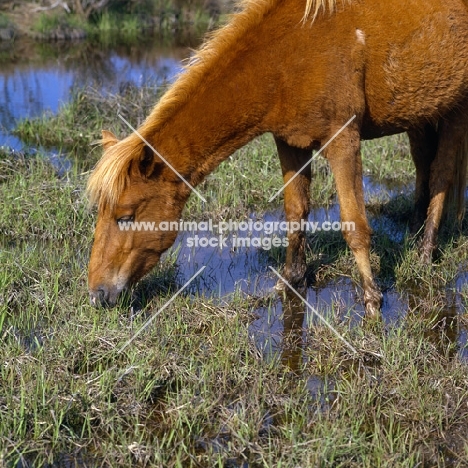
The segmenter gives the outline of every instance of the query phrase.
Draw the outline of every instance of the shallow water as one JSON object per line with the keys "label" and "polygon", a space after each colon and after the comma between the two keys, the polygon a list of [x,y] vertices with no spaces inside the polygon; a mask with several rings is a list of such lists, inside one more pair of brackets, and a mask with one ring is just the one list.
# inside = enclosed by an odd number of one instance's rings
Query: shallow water
{"label": "shallow water", "polygon": [[[70,91],[75,87],[93,86],[105,92],[115,92],[122,84],[131,83],[138,85],[149,83],[161,84],[171,81],[182,70],[181,61],[189,57],[191,51],[187,48],[159,45],[155,43],[141,47],[120,47],[110,48],[84,42],[68,44],[49,44],[41,46],[23,39],[9,46],[10,59],[2,60],[0,70],[0,146],[6,146],[19,150],[24,148],[22,142],[10,133],[20,119],[40,116],[45,112],[55,113],[70,97]],[[23,58],[25,54],[29,55],[27,59]]]}
{"label": "shallow water", "polygon": [[[250,324],[250,332],[259,348],[268,356],[273,358],[283,352],[283,337],[285,333],[285,313],[282,302],[274,287],[278,279],[269,267],[272,267],[281,272],[282,259],[278,262],[269,250],[257,247],[232,248],[233,242],[232,233],[227,239],[227,247],[219,248],[189,246],[195,235],[204,233],[187,232],[179,234],[176,241],[177,259],[180,283],[183,284],[203,266],[207,267],[194,284],[194,291],[216,299],[222,302],[232,294],[239,294],[261,298],[269,298],[268,306],[264,306],[253,311],[258,318]],[[308,286],[305,298],[310,307],[302,305],[296,313],[303,314],[303,318],[295,321],[295,328],[306,329],[309,323],[316,323],[319,319],[317,314],[326,319],[332,314],[350,322],[351,326],[360,324],[364,316],[361,286],[347,276],[339,276],[328,283]],[[408,311],[417,309],[418,294],[425,294],[410,288],[404,291],[397,291],[394,286],[383,290],[382,314],[384,322],[387,326],[395,324],[404,319]],[[461,272],[453,283],[444,291],[447,303],[442,313],[450,316],[464,313],[465,306],[459,293],[468,280],[468,273]],[[339,207],[333,204],[330,208],[313,209],[309,217],[310,222],[335,221],[339,219]],[[406,233],[393,224],[391,220],[374,220],[385,233],[390,233],[396,242],[401,242]],[[458,355],[464,359],[468,358],[466,330],[460,328],[452,338],[458,344]],[[259,219],[265,222],[274,220],[281,221],[285,219],[282,210],[272,213],[268,213]],[[260,239],[265,234],[254,231],[237,232],[236,236]],[[391,188],[380,185],[381,191],[389,196],[401,193],[402,187]],[[373,192],[377,190],[379,185],[375,182],[371,184]],[[283,232],[276,233],[280,239],[287,235]],[[258,217],[250,215],[251,220],[258,221]],[[296,365],[300,364],[298,356],[295,356]],[[291,333],[290,324],[286,333]],[[291,330],[296,334],[301,332]],[[302,352],[297,348],[296,353]]]}

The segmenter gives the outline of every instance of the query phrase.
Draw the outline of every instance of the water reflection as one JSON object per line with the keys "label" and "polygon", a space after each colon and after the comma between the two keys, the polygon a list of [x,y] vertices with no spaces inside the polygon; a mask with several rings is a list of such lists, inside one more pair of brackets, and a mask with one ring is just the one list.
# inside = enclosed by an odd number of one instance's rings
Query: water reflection
{"label": "water reflection", "polygon": [[112,49],[89,43],[72,43],[51,48],[38,54],[38,45],[27,41],[15,42],[8,60],[1,61],[0,80],[0,145],[6,145],[17,149],[21,148],[21,142],[9,134],[20,118],[41,116],[46,111],[56,113],[59,107],[70,99],[70,91],[73,87],[96,86],[104,92],[116,92],[122,83],[132,83],[139,86],[147,83],[160,84],[171,81],[182,70],[181,61],[189,56],[190,52],[187,47],[170,47],[154,43],[144,47],[138,46],[116,47]]}
{"label": "water reflection", "polygon": [[445,291],[425,291],[423,287],[419,293],[410,292],[408,295],[408,307],[409,311],[408,318],[422,321],[425,326],[424,337],[432,343],[436,348],[439,354],[448,358],[453,358],[459,351],[461,357],[464,357],[465,349],[461,345],[466,343],[460,335],[459,320],[459,315],[460,306],[458,302],[459,298],[457,293],[448,289]]}
{"label": "water reflection", "polygon": [[[302,366],[302,357],[304,341],[304,329],[305,305],[301,299],[288,288],[279,292],[283,311],[283,338],[281,348],[281,361],[283,365],[287,367],[292,371],[298,373]],[[297,292],[304,297],[306,293],[305,289]]]}

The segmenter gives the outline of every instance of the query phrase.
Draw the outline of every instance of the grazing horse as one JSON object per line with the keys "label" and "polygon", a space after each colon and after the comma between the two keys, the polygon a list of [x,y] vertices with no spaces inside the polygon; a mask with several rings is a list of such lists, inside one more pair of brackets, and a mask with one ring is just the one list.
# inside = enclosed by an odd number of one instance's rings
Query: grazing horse
{"label": "grazing horse", "polygon": [[[326,146],[324,153],[334,174],[342,221],[355,223],[355,230],[342,232],[356,260],[361,277],[367,316],[379,316],[382,296],[373,279],[369,256],[371,231],[367,221],[364,205],[360,141],[408,131],[417,172],[416,189],[416,222],[425,222],[422,252],[423,259],[429,261],[436,244],[437,233],[446,200],[452,191],[462,207],[466,178],[468,115],[468,7],[466,0],[307,0],[252,0],[207,42],[137,130],[121,141],[108,131],[103,132],[104,154],[88,181],[89,200],[98,206],[98,217],[89,268],[89,290],[92,304],[114,304],[119,293],[147,273],[176,239],[176,232],[120,231],[118,221],[177,221],[192,190],[182,179],[195,186],[233,152],[260,134],[271,132],[275,138],[285,184],[284,203],[287,222],[299,222],[309,215],[310,159],[312,150]],[[293,284],[299,284],[305,273],[305,234],[300,232],[289,232],[284,277]]]}

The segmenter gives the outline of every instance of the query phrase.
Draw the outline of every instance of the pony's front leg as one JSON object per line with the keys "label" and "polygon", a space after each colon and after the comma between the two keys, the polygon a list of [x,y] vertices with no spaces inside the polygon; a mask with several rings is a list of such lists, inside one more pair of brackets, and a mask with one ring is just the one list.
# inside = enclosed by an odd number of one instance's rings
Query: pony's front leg
{"label": "pony's front leg", "polygon": [[[310,163],[299,173],[301,169],[311,157],[311,151],[301,149],[292,147],[280,139],[275,138],[281,165],[284,183],[288,185],[284,188],[284,205],[286,217],[289,226],[301,225],[301,220],[307,220],[310,208],[310,193],[311,171]],[[306,243],[305,233],[300,229],[288,230],[288,246],[286,252],[286,262],[283,274],[286,280],[292,285],[297,286],[304,280],[306,269],[305,249]],[[277,287],[281,288],[283,286],[280,281]],[[294,180],[290,181],[294,176]]]}
{"label": "pony's front leg", "polygon": [[371,269],[370,258],[370,243],[371,231],[366,217],[363,192],[362,169],[362,164],[360,152],[360,137],[357,129],[348,128],[332,141],[326,150],[326,156],[330,163],[334,177],[339,200],[343,234],[346,241],[353,253],[361,276],[364,292],[364,299],[366,316],[376,318],[380,317],[380,311],[382,300],[382,295],[374,281]]}

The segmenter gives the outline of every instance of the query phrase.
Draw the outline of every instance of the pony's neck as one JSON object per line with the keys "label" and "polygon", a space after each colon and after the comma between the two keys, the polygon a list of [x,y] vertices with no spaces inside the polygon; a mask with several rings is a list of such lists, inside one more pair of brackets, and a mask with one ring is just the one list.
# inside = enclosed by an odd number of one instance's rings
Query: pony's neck
{"label": "pony's neck", "polygon": [[182,170],[185,163],[190,165],[197,163],[193,170],[203,172],[202,176],[210,172],[224,159],[253,138],[265,131],[264,122],[268,107],[266,97],[259,87],[249,83],[245,76],[236,76],[236,70],[232,69],[232,74],[225,70],[225,78],[220,76],[217,80],[207,80],[188,100],[184,105],[159,132],[157,145],[166,152],[171,160],[176,155],[175,163],[179,163]]}
{"label": "pony's neck", "polygon": [[[241,73],[232,65],[223,64],[212,76],[207,76],[205,80],[152,136],[147,138],[161,154],[165,158],[182,173],[191,178],[193,183],[198,183],[204,176],[212,171],[227,157],[256,136],[268,130],[265,125],[265,120],[268,113],[268,96],[266,83],[272,78],[262,74],[261,69],[251,70],[247,73]],[[257,73],[257,81],[250,79],[249,73]],[[275,98],[270,94],[270,99]]]}
{"label": "pony's neck", "polygon": [[[280,102],[281,80],[278,63],[283,58],[271,55],[271,50],[265,46],[264,35],[268,34],[273,43],[281,38],[274,24],[279,13],[277,8],[258,15],[258,22],[249,25],[239,32],[235,32],[235,26],[229,26],[233,31],[223,31],[224,41],[214,40],[207,50],[202,51],[195,61],[156,107],[144,125],[145,137],[157,150],[167,160],[195,186],[222,161],[235,151],[260,134],[274,130],[271,126],[271,115]],[[285,29],[299,26],[302,10],[298,8],[298,13],[288,19],[283,16],[281,26]]]}

